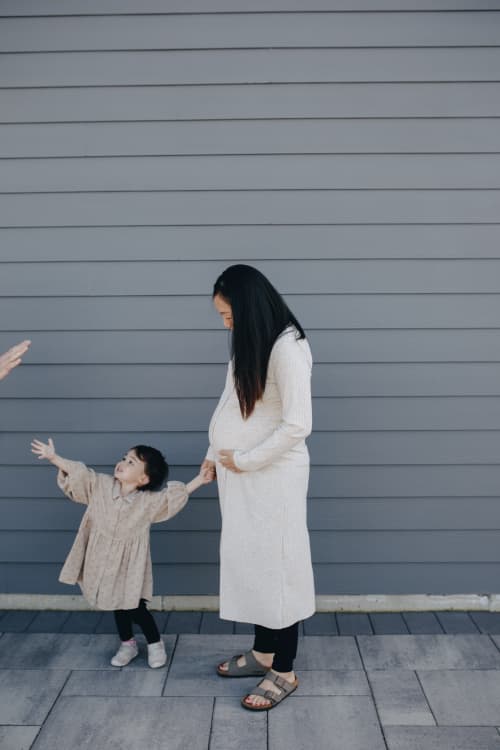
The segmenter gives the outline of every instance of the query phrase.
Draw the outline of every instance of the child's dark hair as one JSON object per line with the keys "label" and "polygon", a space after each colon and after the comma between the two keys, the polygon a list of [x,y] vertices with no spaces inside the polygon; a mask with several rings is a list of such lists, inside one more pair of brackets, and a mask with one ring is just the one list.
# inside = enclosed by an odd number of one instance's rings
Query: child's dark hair
{"label": "child's dark hair", "polygon": [[145,472],[150,480],[148,484],[138,489],[153,491],[159,490],[168,477],[169,469],[168,464],[164,457],[160,451],[152,447],[144,445],[138,445],[130,449],[135,452],[137,456],[145,465]]}

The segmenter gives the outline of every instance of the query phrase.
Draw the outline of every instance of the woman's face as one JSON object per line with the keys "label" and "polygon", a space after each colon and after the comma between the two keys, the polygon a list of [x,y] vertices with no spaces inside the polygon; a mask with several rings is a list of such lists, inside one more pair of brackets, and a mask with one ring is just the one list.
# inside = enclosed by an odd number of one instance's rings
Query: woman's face
{"label": "woman's face", "polygon": [[224,298],[219,295],[216,295],[213,300],[215,308],[222,318],[224,326],[225,327],[233,331],[233,323],[232,310],[231,306]]}

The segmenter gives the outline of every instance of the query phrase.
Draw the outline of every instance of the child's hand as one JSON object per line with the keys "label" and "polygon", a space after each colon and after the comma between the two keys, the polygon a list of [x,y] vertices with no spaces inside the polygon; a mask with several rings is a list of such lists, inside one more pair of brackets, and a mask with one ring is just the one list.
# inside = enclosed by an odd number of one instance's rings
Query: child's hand
{"label": "child's hand", "polygon": [[207,484],[213,481],[216,476],[215,467],[202,467],[199,475],[202,482],[202,484]]}
{"label": "child's hand", "polygon": [[50,437],[47,444],[37,440],[36,439],[32,441],[31,446],[32,453],[38,456],[39,459],[43,459],[52,460],[55,456],[55,447],[52,439]]}

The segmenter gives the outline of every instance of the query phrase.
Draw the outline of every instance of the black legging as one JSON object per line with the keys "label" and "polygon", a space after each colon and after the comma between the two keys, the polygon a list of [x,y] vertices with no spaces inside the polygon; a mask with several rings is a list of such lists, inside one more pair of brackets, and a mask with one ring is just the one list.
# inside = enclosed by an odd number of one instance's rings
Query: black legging
{"label": "black legging", "polygon": [[255,637],[253,650],[263,653],[274,653],[274,657],[272,667],[276,672],[289,672],[293,671],[293,663],[297,653],[298,635],[298,622],[290,626],[282,629],[270,629],[259,625],[255,625]]}
{"label": "black legging", "polygon": [[121,641],[127,641],[133,638],[133,630],[132,623],[136,623],[141,628],[148,643],[149,644],[158,642],[160,639],[160,634],[155,621],[152,615],[147,608],[145,599],[141,599],[138,608],[131,610],[118,610],[114,611],[115,620]]}

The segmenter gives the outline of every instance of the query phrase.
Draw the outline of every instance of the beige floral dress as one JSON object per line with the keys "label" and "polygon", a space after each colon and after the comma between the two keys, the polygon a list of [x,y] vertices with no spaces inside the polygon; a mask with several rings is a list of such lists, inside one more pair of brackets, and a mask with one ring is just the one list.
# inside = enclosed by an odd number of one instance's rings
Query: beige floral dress
{"label": "beige floral dress", "polygon": [[93,607],[103,610],[134,609],[138,607],[141,598],[148,600],[152,598],[152,568],[150,548],[150,525],[172,518],[183,508],[189,498],[185,484],[181,482],[169,482],[164,490],[156,492],[136,491],[126,496],[121,496],[119,483],[111,476],[97,473],[80,462],[67,461],[69,472],[58,471],[57,484],[71,500],[88,506],[82,519],[76,538],[59,576],[61,582],[69,584],[78,583],[86,599]]}

